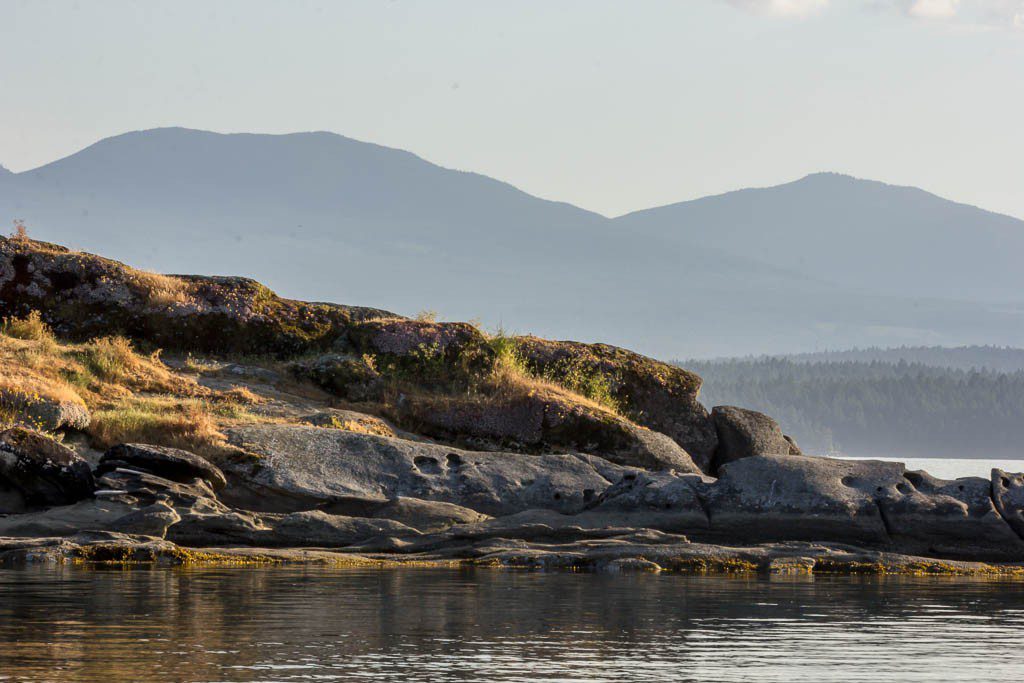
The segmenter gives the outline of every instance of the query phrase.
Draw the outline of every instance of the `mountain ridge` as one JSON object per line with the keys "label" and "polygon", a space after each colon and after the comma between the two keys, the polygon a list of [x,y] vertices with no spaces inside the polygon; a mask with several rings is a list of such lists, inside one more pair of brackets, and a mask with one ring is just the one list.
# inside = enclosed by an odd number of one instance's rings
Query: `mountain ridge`
{"label": "mountain ridge", "polygon": [[[814,238],[767,245],[736,228],[760,227],[788,212],[807,212],[809,225],[833,209],[830,198],[770,202],[752,213],[740,206],[741,221],[732,221],[728,211],[700,231],[692,214],[677,215],[675,206],[614,218],[528,194],[514,185],[471,172],[444,168],[406,151],[325,132],[287,134],[215,133],[183,128],[165,128],[113,136],[37,169],[0,176],[0,217],[24,219],[31,235],[166,272],[236,273],[258,279],[291,297],[312,300],[356,301],[409,314],[442,303],[446,318],[474,319],[560,338],[602,339],[666,357],[809,351],[830,346],[991,343],[1024,345],[1024,305],[992,306],[992,298],[959,286],[980,271],[994,291],[1016,293],[1016,278],[989,263],[978,265],[951,286],[934,286],[934,267],[923,268],[921,287],[866,286],[861,271],[884,275],[920,245],[900,245],[888,262],[837,269],[786,257],[793,250],[819,261],[830,246],[817,230]],[[990,215],[937,198],[891,207],[892,192],[883,186],[883,196],[867,196],[868,220],[895,212],[914,218],[913,226],[937,222],[958,245],[964,228],[991,223]],[[738,191],[740,197],[791,195],[796,182],[770,189]],[[859,207],[857,196],[841,198],[845,206]]]}

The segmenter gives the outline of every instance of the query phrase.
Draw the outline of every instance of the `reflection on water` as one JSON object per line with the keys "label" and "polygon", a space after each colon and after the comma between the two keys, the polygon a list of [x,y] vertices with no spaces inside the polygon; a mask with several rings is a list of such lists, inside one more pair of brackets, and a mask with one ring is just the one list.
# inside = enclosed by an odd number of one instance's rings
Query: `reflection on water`
{"label": "reflection on water", "polygon": [[421,681],[575,681],[729,681],[1018,680],[1024,667],[1024,583],[960,579],[857,578],[799,579],[515,573],[495,571],[282,569],[90,571],[75,568],[0,570],[0,681]]}

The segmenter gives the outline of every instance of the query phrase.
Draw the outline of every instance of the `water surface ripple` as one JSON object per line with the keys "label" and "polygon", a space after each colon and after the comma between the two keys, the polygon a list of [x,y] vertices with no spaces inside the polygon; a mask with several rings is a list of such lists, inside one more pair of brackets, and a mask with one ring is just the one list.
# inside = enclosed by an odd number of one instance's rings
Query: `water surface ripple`
{"label": "water surface ripple", "polygon": [[0,681],[718,681],[844,681],[1019,680],[1024,667],[1024,583],[960,578],[744,578],[436,570],[237,569],[89,570],[67,567],[0,571]]}

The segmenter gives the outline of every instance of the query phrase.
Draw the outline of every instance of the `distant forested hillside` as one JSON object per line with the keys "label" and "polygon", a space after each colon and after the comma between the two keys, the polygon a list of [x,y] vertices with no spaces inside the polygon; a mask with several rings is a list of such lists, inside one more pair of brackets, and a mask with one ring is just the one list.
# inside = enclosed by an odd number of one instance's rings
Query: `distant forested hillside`
{"label": "distant forested hillside", "polygon": [[[808,453],[836,452],[856,456],[955,457],[1024,457],[1024,371],[1002,372],[996,370],[941,367],[920,362],[872,360],[813,360],[806,356],[798,358],[765,358],[681,362],[706,379],[701,398],[706,406],[730,404],[754,408],[775,417]],[[931,349],[849,352],[853,354],[875,354],[884,358],[891,354],[913,352],[922,358],[939,359],[945,350],[950,362],[965,363],[967,358],[988,358],[986,365],[1001,355],[1004,363],[1019,350],[978,348],[974,349]],[[835,359],[846,354],[827,354]]]}
{"label": "distant forested hillside", "polygon": [[910,363],[918,363],[930,366],[963,369],[986,369],[1001,372],[1015,372],[1024,370],[1024,349],[1008,347],[986,346],[938,347],[905,346],[896,348],[870,348],[789,355],[785,357],[798,362],[881,361],[892,363],[903,361]]}

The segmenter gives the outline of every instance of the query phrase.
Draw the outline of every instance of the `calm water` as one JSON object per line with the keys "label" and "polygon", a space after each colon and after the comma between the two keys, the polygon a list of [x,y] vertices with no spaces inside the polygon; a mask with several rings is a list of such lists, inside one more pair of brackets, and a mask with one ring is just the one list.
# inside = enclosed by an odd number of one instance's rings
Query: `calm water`
{"label": "calm water", "polygon": [[733,681],[1020,680],[1024,665],[1024,583],[955,579],[796,579],[519,573],[495,571],[274,569],[93,571],[69,568],[0,571],[0,680],[51,681]]}
{"label": "calm water", "polygon": [[[959,477],[974,476],[985,478],[989,478],[991,470],[997,468],[1010,472],[1024,472],[1024,459],[985,459],[909,458],[881,456],[873,459],[903,462],[909,470],[923,470],[939,478],[954,479]],[[862,459],[855,457],[845,457],[842,459]]]}

